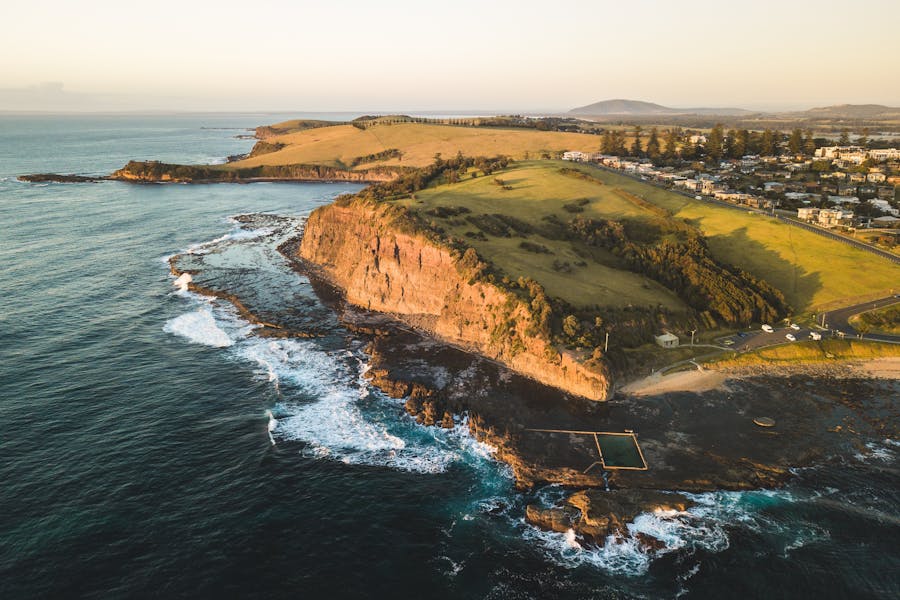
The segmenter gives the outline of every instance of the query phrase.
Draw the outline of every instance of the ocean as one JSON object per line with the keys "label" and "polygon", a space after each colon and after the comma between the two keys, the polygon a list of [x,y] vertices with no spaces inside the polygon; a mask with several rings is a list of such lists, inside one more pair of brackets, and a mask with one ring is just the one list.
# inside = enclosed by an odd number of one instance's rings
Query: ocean
{"label": "ocean", "polygon": [[[697,505],[685,512],[642,514],[629,529],[652,534],[666,543],[662,551],[644,552],[633,537],[600,549],[583,548],[570,535],[541,532],[523,522],[526,504],[562,497],[558,486],[520,492],[491,447],[470,438],[463,418],[453,430],[421,427],[394,401],[368,386],[363,341],[344,329],[276,249],[314,208],[361,187],[352,184],[138,185],[121,183],[35,184],[16,182],[16,175],[38,172],[108,173],[134,158],[193,163],[216,162],[251,149],[250,128],[288,118],[280,115],[18,116],[0,116],[0,470],[0,598],[806,598],[900,598],[900,476],[895,439],[861,439],[861,451],[798,470],[785,489],[691,494]],[[205,266],[198,280],[229,290],[257,311],[316,325],[325,335],[309,339],[259,337],[229,302],[177,289],[166,260],[179,252]]]}

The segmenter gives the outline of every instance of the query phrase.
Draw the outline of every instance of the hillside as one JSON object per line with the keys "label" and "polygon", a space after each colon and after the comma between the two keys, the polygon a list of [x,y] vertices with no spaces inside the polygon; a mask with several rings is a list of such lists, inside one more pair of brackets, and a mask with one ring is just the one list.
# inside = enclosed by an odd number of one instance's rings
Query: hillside
{"label": "hillside", "polygon": [[364,127],[345,124],[291,130],[289,125],[279,124],[270,127],[276,134],[267,136],[260,140],[274,150],[228,164],[223,168],[236,169],[266,165],[320,165],[345,169],[364,169],[376,166],[420,167],[430,164],[437,153],[447,158],[460,152],[469,156],[492,156],[502,154],[518,159],[569,150],[597,151],[601,140],[594,135],[520,128],[471,127],[382,120]]}
{"label": "hillside", "polygon": [[823,119],[893,119],[900,118],[900,107],[890,107],[881,105],[871,104],[854,105],[849,104],[812,108],[802,113],[810,118]]}
{"label": "hillside", "polygon": [[707,107],[693,108],[672,108],[649,102],[623,99],[612,99],[598,102],[570,110],[569,114],[596,116],[615,115],[632,115],[637,116],[660,115],[737,115],[750,114],[751,111],[737,108],[711,108]]}

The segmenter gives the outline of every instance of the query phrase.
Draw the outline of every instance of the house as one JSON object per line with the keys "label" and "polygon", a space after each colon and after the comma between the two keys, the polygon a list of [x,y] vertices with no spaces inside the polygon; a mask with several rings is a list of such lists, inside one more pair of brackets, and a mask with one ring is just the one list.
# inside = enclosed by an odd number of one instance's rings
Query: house
{"label": "house", "polygon": [[792,192],[785,193],[785,199],[797,202],[802,202],[807,204],[820,198],[819,194],[810,193]]}
{"label": "house", "polygon": [[588,154],[578,151],[567,151],[563,153],[562,160],[581,162],[586,162],[590,160],[591,156]]}
{"label": "house", "polygon": [[804,207],[802,208],[798,208],[798,212],[797,217],[801,220],[810,221],[817,220],[818,215],[821,209],[817,208],[808,208]]}
{"label": "house", "polygon": [[895,188],[888,186],[880,186],[877,190],[877,198],[885,200],[890,200],[894,198],[895,192]]}
{"label": "house", "polygon": [[866,180],[871,183],[881,183],[886,181],[887,177],[885,173],[875,171],[877,172],[871,172],[866,175]]}
{"label": "house", "polygon": [[853,213],[839,209],[821,209],[818,214],[817,219],[820,226],[827,227],[832,227],[852,222],[853,217]]}
{"label": "house", "polygon": [[783,182],[769,181],[763,183],[763,188],[765,192],[781,192],[785,189],[785,185]]}
{"label": "house", "polygon": [[854,196],[846,196],[842,194],[840,195],[828,195],[827,200],[837,205],[852,204],[859,204],[859,198]]}
{"label": "house", "polygon": [[894,227],[900,225],[900,218],[893,216],[883,216],[872,219],[872,224],[876,227],[882,228],[883,227]]}
{"label": "house", "polygon": [[900,159],[900,149],[894,148],[890,148],[886,149],[874,149],[868,151],[868,156],[872,159],[878,161],[883,161]]}
{"label": "house", "polygon": [[675,348],[679,346],[679,337],[667,332],[657,336],[654,336],[656,344],[664,348]]}
{"label": "house", "polygon": [[877,199],[872,199],[867,202],[880,211],[889,215],[896,217],[900,216],[900,210],[893,208],[889,202],[885,200]]}
{"label": "house", "polygon": [[703,179],[701,182],[700,190],[702,194],[708,195],[712,195],[715,191],[723,189],[723,186],[717,182],[710,179]]}
{"label": "house", "polygon": [[689,143],[694,145],[699,144],[705,144],[708,140],[707,136],[703,134],[699,134],[695,135],[691,135],[689,138]]}

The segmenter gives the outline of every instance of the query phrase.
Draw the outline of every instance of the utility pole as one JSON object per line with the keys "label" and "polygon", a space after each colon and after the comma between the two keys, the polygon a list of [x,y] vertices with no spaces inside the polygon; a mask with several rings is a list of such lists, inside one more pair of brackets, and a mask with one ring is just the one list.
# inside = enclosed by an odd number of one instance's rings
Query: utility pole
{"label": "utility pole", "polygon": [[605,337],[604,353],[606,353],[608,350],[608,346],[609,334],[610,333],[606,332]]}
{"label": "utility pole", "polygon": [[691,344],[693,347],[694,343],[694,335],[697,330],[695,329],[693,330],[691,330]]}

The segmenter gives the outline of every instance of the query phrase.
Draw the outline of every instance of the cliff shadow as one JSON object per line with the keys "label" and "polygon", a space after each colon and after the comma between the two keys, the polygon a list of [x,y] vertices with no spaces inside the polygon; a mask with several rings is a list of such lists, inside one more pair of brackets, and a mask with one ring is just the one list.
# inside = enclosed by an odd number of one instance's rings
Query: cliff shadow
{"label": "cliff shadow", "polygon": [[[787,254],[793,256],[793,260],[787,259],[768,245],[752,238],[748,234],[748,227],[743,227],[728,233],[707,237],[710,249],[717,260],[740,267],[757,277],[763,279],[780,290],[795,313],[800,312],[812,304],[815,296],[823,287],[820,273],[807,271],[798,261],[796,253],[800,249],[796,244],[792,229],[787,229]],[[703,218],[692,220],[692,224],[700,226]]]}

